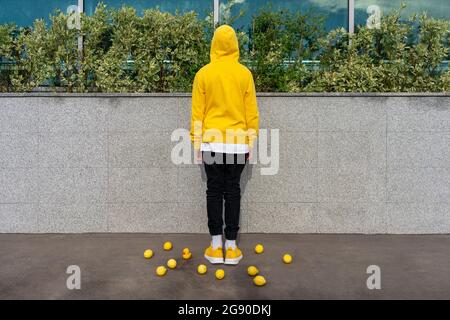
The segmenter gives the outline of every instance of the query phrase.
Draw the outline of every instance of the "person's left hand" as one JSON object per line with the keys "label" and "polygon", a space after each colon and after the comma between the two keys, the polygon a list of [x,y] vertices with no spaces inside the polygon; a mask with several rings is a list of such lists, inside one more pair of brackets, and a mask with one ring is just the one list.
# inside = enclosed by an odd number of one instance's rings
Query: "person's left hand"
{"label": "person's left hand", "polygon": [[197,164],[201,164],[202,162],[202,154],[201,150],[195,150],[194,153],[195,153],[194,158],[195,163]]}

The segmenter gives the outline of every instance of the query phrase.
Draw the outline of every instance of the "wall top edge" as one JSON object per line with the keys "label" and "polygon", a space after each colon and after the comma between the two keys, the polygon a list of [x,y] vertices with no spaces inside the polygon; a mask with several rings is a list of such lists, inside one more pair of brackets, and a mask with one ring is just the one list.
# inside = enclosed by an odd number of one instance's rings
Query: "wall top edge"
{"label": "wall top edge", "polygon": [[[0,98],[44,97],[55,98],[83,97],[90,98],[132,98],[171,97],[182,97],[191,98],[191,93],[72,93],[50,92],[31,92],[29,93],[0,93]],[[412,93],[408,92],[392,93],[387,92],[379,93],[337,93],[331,92],[309,93],[293,93],[271,92],[258,92],[257,97],[450,97],[450,92],[420,92]]]}

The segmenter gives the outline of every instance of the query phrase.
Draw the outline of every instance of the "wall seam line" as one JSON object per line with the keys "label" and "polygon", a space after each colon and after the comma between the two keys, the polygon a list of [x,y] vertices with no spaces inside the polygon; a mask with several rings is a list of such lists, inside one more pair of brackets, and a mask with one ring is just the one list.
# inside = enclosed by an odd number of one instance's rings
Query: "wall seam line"
{"label": "wall seam line", "polygon": [[110,162],[110,149],[109,151],[110,145],[110,115],[112,106],[109,105],[107,110],[106,117],[106,176],[107,174],[106,193],[105,197],[106,199],[105,205],[106,223],[106,228],[107,232],[110,232],[110,225],[109,198],[111,193],[110,190],[110,171],[111,167]]}
{"label": "wall seam line", "polygon": [[386,234],[388,231],[388,222],[390,219],[389,220],[387,216],[388,214],[388,163],[389,165],[388,156],[388,122],[389,122],[388,113],[389,105],[385,103],[385,199],[384,218],[383,216],[385,230],[384,231]]}

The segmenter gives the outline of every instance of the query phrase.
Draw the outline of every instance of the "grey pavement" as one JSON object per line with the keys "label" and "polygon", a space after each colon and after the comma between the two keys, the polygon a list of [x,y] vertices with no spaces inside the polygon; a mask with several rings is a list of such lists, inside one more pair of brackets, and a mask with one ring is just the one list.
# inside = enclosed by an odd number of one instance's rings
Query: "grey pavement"
{"label": "grey pavement", "polygon": [[[450,235],[370,235],[242,234],[239,242],[245,256],[239,266],[223,266],[226,273],[225,279],[219,281],[214,278],[214,271],[220,267],[209,265],[208,274],[201,276],[196,273],[197,264],[205,263],[202,252],[210,237],[205,234],[49,234],[45,235],[23,234],[0,234],[0,299],[450,299]],[[78,265],[81,270],[81,290],[68,290],[66,286],[66,270],[69,265]],[[369,290],[365,284],[369,276],[366,272],[369,265],[378,265],[381,269],[381,290]],[[268,281],[266,287],[255,287],[246,272],[248,265],[256,265]],[[177,259],[178,267],[162,278],[155,276],[155,268],[173,257]],[[182,247],[189,247],[193,253],[193,258],[187,262],[180,259]],[[287,266],[280,261],[283,253],[291,253],[295,260]],[[143,259],[143,250],[151,247],[156,254],[149,260]],[[252,251],[257,242],[265,246],[265,253],[258,255]],[[173,241],[174,249],[168,252],[162,250],[163,241]]]}

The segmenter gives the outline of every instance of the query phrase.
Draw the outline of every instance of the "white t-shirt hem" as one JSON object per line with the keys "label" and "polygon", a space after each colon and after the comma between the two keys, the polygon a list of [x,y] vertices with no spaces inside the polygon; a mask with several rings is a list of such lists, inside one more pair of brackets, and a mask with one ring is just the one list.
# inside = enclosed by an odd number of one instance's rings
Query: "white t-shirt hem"
{"label": "white t-shirt hem", "polygon": [[201,146],[201,151],[206,151],[219,153],[236,154],[245,154],[249,152],[249,148],[248,144],[236,144],[214,143],[202,143]]}

